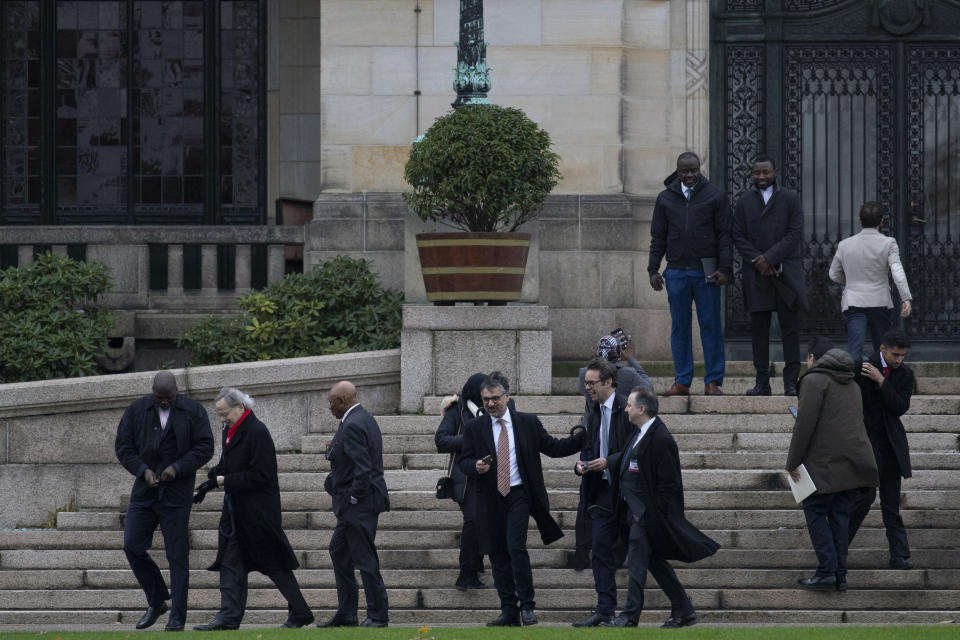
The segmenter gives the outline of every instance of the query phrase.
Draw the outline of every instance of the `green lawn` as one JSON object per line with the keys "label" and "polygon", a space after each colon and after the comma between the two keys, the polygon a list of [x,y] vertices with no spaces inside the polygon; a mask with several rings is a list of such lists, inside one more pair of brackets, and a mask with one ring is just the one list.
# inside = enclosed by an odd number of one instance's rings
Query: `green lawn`
{"label": "green lawn", "polygon": [[[319,638],[334,640],[351,640],[365,638],[389,640],[547,640],[557,639],[594,640],[637,638],[657,640],[679,636],[686,640],[898,640],[960,639],[960,625],[891,627],[832,626],[826,627],[773,627],[755,628],[702,626],[677,630],[665,630],[657,628],[623,629],[574,629],[570,627],[538,627],[523,629],[492,629],[484,627],[458,628],[431,628],[422,633],[415,627],[398,627],[376,630],[354,629],[333,629],[321,630],[314,627],[296,630],[274,629],[252,629],[223,632],[189,632],[172,637],[177,638],[202,638],[208,640],[269,640],[303,638]],[[160,631],[140,632],[134,631],[96,632],[59,632],[53,630],[44,632],[14,632],[1,634],[5,640],[42,638],[52,640],[90,640],[94,638],[149,640],[170,640],[171,636]]]}

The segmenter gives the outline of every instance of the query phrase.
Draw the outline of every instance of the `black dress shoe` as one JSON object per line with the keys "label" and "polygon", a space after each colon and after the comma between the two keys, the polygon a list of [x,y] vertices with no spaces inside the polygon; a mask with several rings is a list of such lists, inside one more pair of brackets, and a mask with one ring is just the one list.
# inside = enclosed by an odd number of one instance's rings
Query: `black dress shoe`
{"label": "black dress shoe", "polygon": [[754,387],[746,391],[744,395],[751,396],[772,396],[772,391],[769,383],[757,383]]}
{"label": "black dress shoe", "polygon": [[180,632],[184,631],[185,624],[183,620],[181,619],[171,617],[165,626],[164,631],[173,632]]}
{"label": "black dress shoe", "polygon": [[158,618],[169,610],[169,608],[165,602],[163,602],[157,605],[148,606],[145,612],[135,626],[136,629],[140,630],[148,628],[154,624]]}
{"label": "black dress shoe", "polygon": [[347,618],[339,617],[335,615],[335,616],[328,620],[317,624],[316,626],[320,628],[333,627],[351,627],[358,626],[357,618]]}
{"label": "black dress shoe", "polygon": [[576,549],[573,560],[573,568],[577,571],[581,571],[590,568],[591,564],[589,554],[589,550],[583,549]]}
{"label": "black dress shoe", "polygon": [[605,622],[609,623],[613,621],[613,615],[606,615],[596,612],[584,619],[576,621],[571,625],[574,627],[592,627],[599,626]]}
{"label": "black dress shoe", "polygon": [[516,613],[513,614],[501,613],[498,617],[486,624],[486,626],[521,626],[521,621],[519,617]]}
{"label": "black dress shoe", "polygon": [[474,576],[471,578],[467,578],[459,577],[455,584],[455,588],[459,591],[482,589],[486,588],[486,586],[478,577]]}
{"label": "black dress shoe", "polygon": [[831,575],[827,576],[816,576],[809,578],[799,579],[798,582],[803,588],[813,590],[836,590],[837,581],[835,575]]}
{"label": "black dress shoe", "polygon": [[912,569],[912,565],[911,561],[907,558],[900,557],[896,556],[891,556],[889,560],[889,564],[890,568],[902,570],[907,570]]}
{"label": "black dress shoe", "polygon": [[599,626],[606,627],[615,627],[620,628],[633,627],[637,627],[637,621],[633,620],[622,614],[620,614],[608,622],[601,622]]}
{"label": "black dress shoe", "polygon": [[209,631],[232,630],[237,630],[239,626],[226,623],[216,618],[209,623],[202,625],[198,625],[194,627],[194,631]]}
{"label": "black dress shoe", "polygon": [[523,626],[530,626],[535,625],[539,622],[532,608],[526,609],[521,609],[521,619]]}
{"label": "black dress shoe", "polygon": [[362,627],[373,628],[383,628],[388,627],[388,621],[383,621],[375,620],[369,617],[368,617],[358,626]]}
{"label": "black dress shoe", "polygon": [[793,383],[784,383],[784,396],[789,396],[796,397],[798,394],[797,386]]}
{"label": "black dress shoe", "polygon": [[666,620],[662,626],[662,628],[681,628],[695,625],[698,621],[696,614],[693,612],[685,615],[672,615]]}
{"label": "black dress shoe", "polygon": [[839,573],[839,571],[836,575],[836,591],[847,591],[848,587],[845,573]]}
{"label": "black dress shoe", "polygon": [[312,615],[308,618],[288,618],[281,628],[299,628],[307,626],[311,624],[316,620]]}

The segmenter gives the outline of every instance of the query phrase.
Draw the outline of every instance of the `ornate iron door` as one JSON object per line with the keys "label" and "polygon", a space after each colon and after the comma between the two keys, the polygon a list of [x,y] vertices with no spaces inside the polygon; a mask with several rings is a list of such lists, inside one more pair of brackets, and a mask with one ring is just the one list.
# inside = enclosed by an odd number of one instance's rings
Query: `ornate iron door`
{"label": "ornate iron door", "polygon": [[[714,0],[713,87],[723,87],[724,109],[714,116],[712,144],[726,153],[714,155],[711,177],[726,184],[731,200],[750,186],[749,166],[755,156],[766,153],[780,161],[780,184],[799,191],[804,209],[804,254],[810,309],[804,320],[803,335],[845,336],[840,309],[840,288],[826,275],[838,242],[860,231],[858,211],[864,200],[880,200],[890,212],[881,231],[897,239],[915,303],[905,327],[916,339],[955,343],[960,341],[960,119],[960,2],[953,0],[781,0]],[[726,334],[732,338],[750,336],[750,325],[739,286],[726,289]]]}

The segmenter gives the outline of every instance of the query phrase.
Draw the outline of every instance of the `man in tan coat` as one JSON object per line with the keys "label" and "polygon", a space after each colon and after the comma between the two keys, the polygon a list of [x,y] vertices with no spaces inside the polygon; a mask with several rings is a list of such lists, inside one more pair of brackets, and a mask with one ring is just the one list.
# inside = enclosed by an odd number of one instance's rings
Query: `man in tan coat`
{"label": "man in tan coat", "polygon": [[863,422],[860,389],[854,378],[854,361],[846,351],[834,348],[829,340],[819,337],[812,340],[808,348],[807,373],[799,380],[799,407],[787,458],[786,468],[794,480],[799,480],[798,466],[804,464],[816,487],[816,492],[802,502],[807,527],[819,564],[814,577],[798,580],[805,589],[846,591],[846,563],[850,515],[862,488],[878,486],[878,474],[875,458]]}

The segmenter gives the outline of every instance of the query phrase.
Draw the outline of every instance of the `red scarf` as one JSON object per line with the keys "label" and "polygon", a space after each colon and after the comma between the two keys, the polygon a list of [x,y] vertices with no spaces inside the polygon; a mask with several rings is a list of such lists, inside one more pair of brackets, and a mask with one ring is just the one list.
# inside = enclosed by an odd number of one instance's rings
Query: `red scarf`
{"label": "red scarf", "polygon": [[237,428],[244,419],[250,414],[250,410],[248,408],[237,421],[233,425],[228,428],[227,435],[226,444],[229,444],[231,440],[235,434]]}

